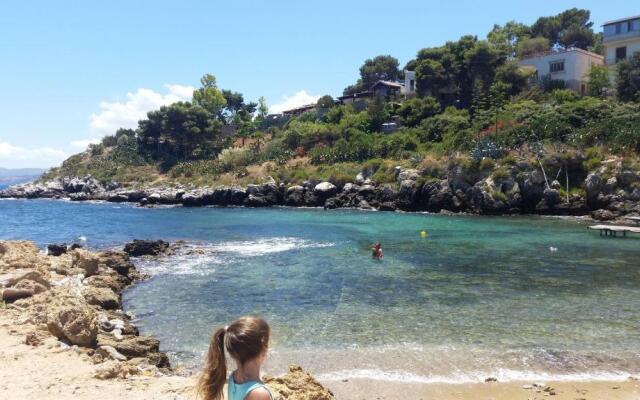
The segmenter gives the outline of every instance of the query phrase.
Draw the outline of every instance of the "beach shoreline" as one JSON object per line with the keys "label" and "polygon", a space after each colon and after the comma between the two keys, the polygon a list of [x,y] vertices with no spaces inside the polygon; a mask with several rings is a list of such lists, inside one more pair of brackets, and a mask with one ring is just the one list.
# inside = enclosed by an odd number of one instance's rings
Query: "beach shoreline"
{"label": "beach shoreline", "polygon": [[[57,400],[73,398],[81,400],[110,399],[144,400],[149,399],[165,399],[180,400],[195,399],[195,377],[174,375],[140,376],[103,380],[94,377],[97,367],[87,357],[72,350],[62,350],[53,336],[46,339],[41,346],[33,347],[24,343],[24,337],[33,327],[26,325],[15,325],[15,318],[19,315],[9,310],[0,310],[0,355],[3,361],[0,365],[0,399],[15,400],[27,398]],[[620,381],[584,381],[544,382],[545,388],[532,387],[532,382],[493,382],[470,384],[429,384],[385,381],[366,379],[350,379],[346,381],[321,382],[334,393],[336,399],[358,400],[375,398],[390,400],[427,399],[450,400],[475,400],[479,399],[518,400],[551,398],[561,400],[631,400],[640,397],[640,381],[631,379]],[[555,395],[545,390],[546,386],[552,388]]]}

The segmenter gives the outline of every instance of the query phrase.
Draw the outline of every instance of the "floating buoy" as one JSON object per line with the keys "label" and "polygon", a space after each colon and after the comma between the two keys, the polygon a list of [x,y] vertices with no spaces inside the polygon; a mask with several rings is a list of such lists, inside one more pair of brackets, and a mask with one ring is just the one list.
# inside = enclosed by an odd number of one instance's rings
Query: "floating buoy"
{"label": "floating buoy", "polygon": [[423,238],[425,238],[429,235],[428,234],[427,232],[423,230],[423,231],[420,232],[420,236]]}

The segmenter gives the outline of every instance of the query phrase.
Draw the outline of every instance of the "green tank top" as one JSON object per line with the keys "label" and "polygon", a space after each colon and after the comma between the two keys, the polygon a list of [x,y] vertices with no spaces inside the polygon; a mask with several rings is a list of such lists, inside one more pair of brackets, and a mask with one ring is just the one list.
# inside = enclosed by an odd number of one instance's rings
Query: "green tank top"
{"label": "green tank top", "polygon": [[263,388],[267,390],[271,399],[273,400],[273,397],[267,386],[263,383],[259,381],[249,381],[242,384],[236,384],[233,373],[229,376],[228,383],[228,391],[227,400],[244,400],[248,395],[252,391],[259,388]]}

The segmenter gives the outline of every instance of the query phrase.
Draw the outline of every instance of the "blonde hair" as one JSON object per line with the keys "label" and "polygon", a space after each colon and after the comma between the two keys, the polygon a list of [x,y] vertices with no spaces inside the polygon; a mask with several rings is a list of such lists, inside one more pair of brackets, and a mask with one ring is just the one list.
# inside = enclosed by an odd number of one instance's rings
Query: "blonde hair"
{"label": "blonde hair", "polygon": [[240,365],[257,358],[265,352],[269,344],[270,328],[266,321],[260,318],[252,317],[244,317],[234,321],[231,325],[217,330],[213,333],[205,363],[204,369],[198,381],[198,393],[204,400],[222,400],[222,390],[227,377],[227,369],[225,355],[225,351]]}

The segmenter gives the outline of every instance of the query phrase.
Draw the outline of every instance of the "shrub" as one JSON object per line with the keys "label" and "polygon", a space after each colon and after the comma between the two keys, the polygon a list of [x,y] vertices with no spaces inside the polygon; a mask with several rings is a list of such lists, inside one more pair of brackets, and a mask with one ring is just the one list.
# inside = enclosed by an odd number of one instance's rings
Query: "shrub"
{"label": "shrub", "polygon": [[480,170],[493,170],[495,166],[495,162],[493,159],[489,158],[485,158],[481,159],[479,167],[480,167]]}
{"label": "shrub", "polygon": [[405,101],[400,107],[397,112],[401,123],[406,126],[411,127],[418,126],[422,120],[433,116],[440,112],[440,105],[436,99],[432,97],[424,97],[422,98],[415,98]]}
{"label": "shrub", "polygon": [[243,147],[241,148],[227,148],[223,150],[218,156],[218,162],[222,170],[226,172],[232,171],[237,169],[237,168],[246,166],[251,164],[255,161],[255,157],[253,153],[248,149]]}

